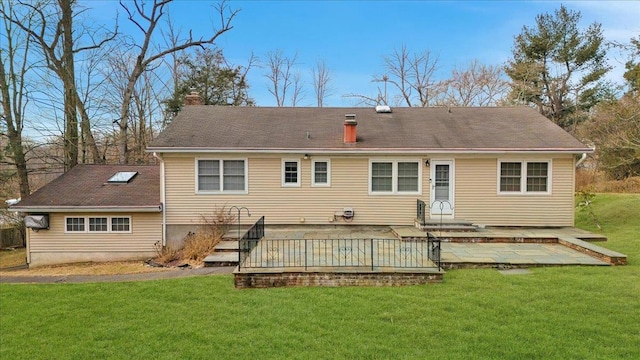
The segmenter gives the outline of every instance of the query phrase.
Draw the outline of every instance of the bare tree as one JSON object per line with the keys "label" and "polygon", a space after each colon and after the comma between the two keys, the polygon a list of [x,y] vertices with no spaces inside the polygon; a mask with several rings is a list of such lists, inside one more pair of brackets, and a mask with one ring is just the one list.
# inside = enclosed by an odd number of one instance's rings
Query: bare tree
{"label": "bare tree", "polygon": [[292,106],[295,106],[298,100],[300,100],[302,88],[302,83],[300,75],[294,71],[297,64],[297,60],[298,54],[296,53],[291,57],[284,56],[282,50],[277,50],[266,53],[268,73],[265,76],[270,82],[269,92],[275,97],[277,106],[282,107],[286,105],[287,95],[290,90],[292,91],[291,100]]}
{"label": "bare tree", "polygon": [[398,106],[419,107],[425,107],[435,104],[438,94],[441,90],[441,83],[435,80],[435,73],[438,68],[438,57],[433,55],[428,51],[411,53],[404,45],[384,58],[385,74],[374,76],[372,81],[383,84],[384,89],[378,88],[378,93],[375,97],[361,94],[348,94],[343,96],[358,99],[360,103],[370,105],[389,104],[388,93],[389,83],[395,91],[392,95],[393,103]]}
{"label": "bare tree", "polygon": [[453,69],[451,78],[443,82],[443,85],[446,90],[442,99],[442,105],[465,106],[495,106],[501,104],[507,95],[510,89],[509,84],[504,78],[504,73],[501,67],[481,64],[477,60],[473,60],[466,69]]}
{"label": "bare tree", "polygon": [[333,80],[331,72],[327,67],[325,61],[318,61],[315,66],[311,68],[311,72],[313,80],[313,87],[316,100],[318,107],[323,107],[325,99],[333,93],[333,90],[331,82]]}
{"label": "bare tree", "polygon": [[[0,6],[3,16],[4,36],[0,41],[3,45],[0,49],[0,91],[2,95],[2,116],[3,124],[2,128],[6,128],[6,133],[1,134],[8,139],[8,154],[12,164],[16,169],[21,197],[26,197],[30,192],[27,164],[23,145],[24,109],[28,100],[28,92],[25,82],[26,74],[32,69],[28,61],[31,43],[31,39],[27,34],[14,31],[13,23],[6,15],[10,14],[26,26],[31,26],[33,12],[17,15],[13,10],[12,3],[1,1]],[[7,159],[0,155],[0,161],[10,163]]]}
{"label": "bare tree", "polygon": [[64,91],[63,99],[65,119],[64,136],[65,171],[70,169],[78,163],[78,145],[79,141],[78,124],[78,112],[80,112],[82,134],[85,144],[91,151],[95,162],[101,162],[92,132],[89,118],[75,83],[76,76],[74,56],[78,53],[99,48],[104,44],[114,39],[117,34],[117,26],[115,31],[106,33],[103,38],[90,44],[86,46],[77,45],[74,35],[79,36],[91,32],[84,28],[80,30],[74,28],[73,21],[78,13],[74,14],[75,0],[57,0],[55,5],[51,2],[43,2],[33,3],[20,1],[16,3],[22,7],[28,9],[35,14],[35,20],[27,26],[16,19],[14,10],[9,12],[2,10],[3,15],[29,35],[39,47],[45,58],[47,67],[55,73],[62,83]]}
{"label": "bare tree", "polygon": [[126,13],[127,17],[140,31],[143,36],[142,44],[138,45],[138,49],[135,62],[128,75],[117,122],[119,127],[118,146],[119,162],[123,164],[128,163],[128,121],[136,84],[144,73],[157,61],[171,54],[192,47],[213,44],[218,37],[232,28],[231,22],[239,10],[228,10],[225,0],[215,7],[220,21],[220,26],[211,37],[194,39],[191,32],[187,39],[174,46],[169,44],[167,48],[160,48],[155,51],[152,50],[152,38],[158,23],[165,13],[165,7],[173,0],[154,0],[149,9],[143,0],[134,0],[133,4],[120,1],[120,5]]}

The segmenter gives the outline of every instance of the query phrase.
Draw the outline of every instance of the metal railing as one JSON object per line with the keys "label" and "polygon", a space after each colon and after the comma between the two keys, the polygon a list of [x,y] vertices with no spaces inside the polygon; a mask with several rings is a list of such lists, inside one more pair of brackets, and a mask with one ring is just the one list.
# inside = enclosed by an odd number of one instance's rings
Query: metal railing
{"label": "metal railing", "polygon": [[405,241],[397,239],[279,239],[246,240],[245,249],[249,249],[240,265],[245,268],[290,268],[294,267],[307,269],[312,268],[367,268],[374,271],[378,268],[436,268],[440,271],[440,261],[441,245],[439,239],[428,234],[427,241]]}
{"label": "metal railing", "polygon": [[427,207],[425,202],[419,199],[417,199],[417,206],[416,211],[417,209],[416,216],[417,219],[420,223],[420,225],[424,225],[426,221],[426,211]]}
{"label": "metal railing", "polygon": [[243,266],[243,263],[248,256],[251,252],[257,245],[260,240],[264,237],[264,216],[263,216],[253,224],[245,233],[239,240],[238,263],[239,268]]}

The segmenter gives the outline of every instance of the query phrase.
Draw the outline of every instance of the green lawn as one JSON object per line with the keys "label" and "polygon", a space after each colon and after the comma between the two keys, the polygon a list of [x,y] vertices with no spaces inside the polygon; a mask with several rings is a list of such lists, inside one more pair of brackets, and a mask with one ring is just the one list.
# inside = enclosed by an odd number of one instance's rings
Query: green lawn
{"label": "green lawn", "polygon": [[[486,358],[491,359],[639,359],[640,353],[640,195],[597,195],[593,207],[610,241],[602,245],[629,255],[629,265],[618,267],[563,267],[531,269],[532,274],[505,276],[494,270],[449,270],[442,284],[396,288],[288,288],[245,290],[234,290],[231,275],[132,283],[24,285],[0,285],[0,359],[127,358],[177,359],[181,358],[242,359],[294,358],[305,359],[426,359]],[[583,213],[578,213],[578,223],[588,229]]]}

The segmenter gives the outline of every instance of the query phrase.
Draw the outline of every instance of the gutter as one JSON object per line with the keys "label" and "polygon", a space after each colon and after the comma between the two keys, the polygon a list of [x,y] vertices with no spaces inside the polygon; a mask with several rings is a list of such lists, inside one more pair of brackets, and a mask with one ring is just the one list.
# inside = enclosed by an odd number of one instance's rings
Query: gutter
{"label": "gutter", "polygon": [[18,206],[14,206],[9,208],[10,211],[21,212],[27,212],[31,213],[36,212],[49,212],[53,213],[60,212],[76,213],[89,212],[111,212],[115,213],[136,212],[146,213],[159,212],[163,211],[163,207],[161,203],[160,205],[140,206],[132,206],[128,207],[124,206],[106,206],[104,207],[86,206],[26,206],[22,207]]}
{"label": "gutter", "polygon": [[162,247],[166,246],[166,208],[164,205],[166,202],[165,174],[165,163],[161,155],[153,151],[153,156],[160,161],[160,182],[161,194],[162,214]]}
{"label": "gutter", "polygon": [[441,149],[413,148],[366,148],[356,149],[334,148],[301,148],[297,149],[285,148],[220,148],[198,147],[158,147],[154,148],[148,148],[146,152],[179,153],[255,153],[272,154],[276,153],[295,154],[307,153],[314,154],[333,154],[337,155],[352,154],[362,155],[373,154],[402,154],[406,155],[411,154],[417,155],[436,154],[535,154],[567,153],[574,154],[591,153],[594,149],[586,148],[542,148],[538,149],[524,148],[463,148]]}

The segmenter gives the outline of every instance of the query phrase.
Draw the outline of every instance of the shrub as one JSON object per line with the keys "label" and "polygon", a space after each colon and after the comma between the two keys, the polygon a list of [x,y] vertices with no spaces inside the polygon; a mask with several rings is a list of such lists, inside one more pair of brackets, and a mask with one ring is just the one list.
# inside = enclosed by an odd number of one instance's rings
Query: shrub
{"label": "shrub", "polygon": [[154,242],[154,246],[156,253],[156,262],[163,264],[167,264],[178,259],[179,251],[168,246],[162,246],[161,241]]}
{"label": "shrub", "polygon": [[200,215],[201,222],[196,233],[189,233],[185,239],[182,251],[182,260],[189,262],[193,262],[197,265],[201,264],[205,257],[212,253],[215,247],[221,240],[235,220],[235,216],[228,213],[226,207],[217,207],[211,215]]}

